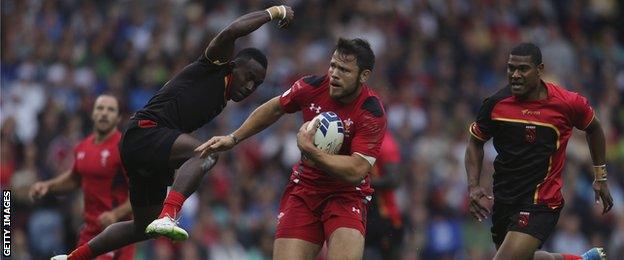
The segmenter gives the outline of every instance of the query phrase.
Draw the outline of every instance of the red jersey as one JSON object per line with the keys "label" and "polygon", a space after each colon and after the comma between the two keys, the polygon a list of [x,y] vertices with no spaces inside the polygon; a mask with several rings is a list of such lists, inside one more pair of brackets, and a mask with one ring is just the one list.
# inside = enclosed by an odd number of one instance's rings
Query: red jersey
{"label": "red jersey", "polygon": [[547,98],[534,101],[518,101],[511,93],[509,85],[484,101],[476,120],[469,128],[471,134],[479,140],[486,141],[492,137],[494,145],[498,153],[494,163],[495,172],[493,177],[494,195],[496,201],[511,204],[540,204],[555,208],[563,206],[563,198],[561,193],[562,183],[562,174],[566,155],[565,150],[574,127],[584,129],[590,124],[594,116],[594,112],[586,98],[577,93],[571,92],[553,83],[541,81],[547,88]]}
{"label": "red jersey", "polygon": [[[87,239],[85,242],[102,231],[98,219],[99,215],[105,212],[109,211],[126,202],[128,195],[128,181],[121,162],[118,149],[118,144],[122,134],[116,129],[114,133],[100,144],[94,144],[95,135],[91,134],[76,146],[74,153],[75,159],[72,171],[80,176],[82,189],[84,194],[84,217],[85,225],[81,233],[81,241]],[[88,238],[82,236],[92,236]]]}
{"label": "red jersey", "polygon": [[[349,104],[343,104],[331,98],[329,94],[329,78],[326,74],[322,76],[309,76],[296,81],[290,89],[283,93],[279,100],[284,112],[291,113],[301,110],[304,121],[310,121],[319,113],[331,111],[336,113],[343,120],[344,132],[344,139],[339,155],[349,155],[355,153],[374,159],[378,157],[381,145],[386,128],[386,119],[385,112],[378,96],[368,85],[363,85],[359,96]],[[370,185],[370,181],[368,175],[359,185],[354,186],[337,179],[313,167],[305,166],[302,160],[292,168],[291,181],[311,190],[323,192],[334,192],[339,191],[360,193],[365,196],[370,196],[373,191]]]}
{"label": "red jersey", "polygon": [[[374,180],[377,177],[383,176],[389,174],[398,174],[384,171],[384,165],[392,163],[399,164],[401,159],[398,146],[394,138],[389,131],[386,131],[382,144],[380,154],[376,161],[375,166],[371,174]],[[376,188],[375,193],[377,204],[377,209],[379,210],[380,216],[390,219],[395,227],[399,227],[402,224],[400,212],[397,205],[395,196],[394,189],[382,189]]]}

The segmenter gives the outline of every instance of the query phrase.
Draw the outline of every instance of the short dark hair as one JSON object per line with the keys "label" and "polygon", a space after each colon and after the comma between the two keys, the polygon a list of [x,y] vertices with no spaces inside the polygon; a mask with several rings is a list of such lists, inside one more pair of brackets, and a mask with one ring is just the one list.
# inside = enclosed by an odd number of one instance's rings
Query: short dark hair
{"label": "short dark hair", "polygon": [[346,55],[354,55],[357,60],[357,64],[361,72],[366,69],[373,71],[375,60],[375,56],[371,48],[369,43],[365,40],[359,38],[349,39],[339,38],[335,49],[338,53]]}
{"label": "short dark hair", "polygon": [[512,55],[525,56],[531,56],[532,61],[536,66],[542,64],[542,56],[541,51],[538,46],[532,43],[520,43],[512,49],[510,54]]}
{"label": "short dark hair", "polygon": [[261,65],[262,65],[264,69],[267,69],[268,63],[268,62],[267,58],[263,52],[256,48],[245,48],[240,51],[236,54],[235,59],[241,58],[246,59],[252,59],[256,61]]}

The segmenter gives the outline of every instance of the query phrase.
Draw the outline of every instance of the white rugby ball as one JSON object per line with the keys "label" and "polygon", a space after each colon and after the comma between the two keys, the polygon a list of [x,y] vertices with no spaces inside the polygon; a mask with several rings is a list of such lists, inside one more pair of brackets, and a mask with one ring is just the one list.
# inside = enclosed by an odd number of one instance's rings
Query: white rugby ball
{"label": "white rugby ball", "polygon": [[316,147],[328,153],[332,154],[336,154],[340,151],[344,138],[344,130],[342,121],[336,113],[332,112],[323,112],[311,120],[307,128],[309,131],[314,126],[316,121],[319,121],[320,123],[315,133],[314,138],[314,143]]}

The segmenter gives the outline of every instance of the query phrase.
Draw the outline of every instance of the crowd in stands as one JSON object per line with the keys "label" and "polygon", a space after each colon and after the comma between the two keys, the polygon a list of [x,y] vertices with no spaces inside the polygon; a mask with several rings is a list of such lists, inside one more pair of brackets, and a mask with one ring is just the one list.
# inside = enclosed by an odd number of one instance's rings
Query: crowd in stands
{"label": "crowd in stands", "polygon": [[[406,228],[402,252],[404,259],[490,259],[495,251],[490,235],[488,221],[481,223],[469,216],[464,153],[469,134],[466,127],[473,121],[482,100],[506,84],[506,64],[510,48],[523,41],[535,42],[542,49],[546,78],[588,97],[606,131],[610,191],[616,204],[611,212],[601,216],[602,205],[594,204],[592,164],[583,133],[576,130],[568,146],[563,191],[566,203],[555,232],[543,247],[551,251],[578,254],[597,244],[606,247],[611,259],[624,259],[624,52],[624,5],[614,0],[529,0],[525,1],[459,0],[391,0],[295,1],[288,1],[295,11],[295,19],[286,31],[269,24],[237,42],[237,49],[253,46],[266,52],[269,62],[266,81],[250,98],[240,103],[230,102],[220,116],[194,134],[204,140],[212,136],[227,134],[236,129],[257,105],[285,91],[297,79],[305,75],[326,73],[337,37],[360,37],[369,41],[377,58],[370,84],[382,97],[388,118],[388,127],[401,145],[403,182],[396,192]],[[3,0],[1,4],[1,57],[0,164],[2,188],[13,190],[12,246],[14,259],[39,259],[73,249],[82,219],[81,193],[52,197],[34,205],[27,197],[28,187],[36,181],[50,179],[72,166],[73,146],[91,132],[90,112],[96,95],[108,92],[120,98],[125,120],[148,100],[177,71],[200,56],[210,39],[221,29],[243,13],[266,8],[278,1],[258,0],[236,0],[202,1],[180,0],[151,1]],[[137,251],[137,259],[270,259],[279,199],[290,174],[290,168],[299,158],[295,134],[302,122],[299,115],[286,116],[274,126],[221,155],[220,161],[182,210],[181,224],[192,236],[187,242],[172,244],[162,239],[141,243]],[[495,151],[489,143],[486,148],[483,176],[491,177]],[[490,187],[491,178],[485,178],[483,185]]]}

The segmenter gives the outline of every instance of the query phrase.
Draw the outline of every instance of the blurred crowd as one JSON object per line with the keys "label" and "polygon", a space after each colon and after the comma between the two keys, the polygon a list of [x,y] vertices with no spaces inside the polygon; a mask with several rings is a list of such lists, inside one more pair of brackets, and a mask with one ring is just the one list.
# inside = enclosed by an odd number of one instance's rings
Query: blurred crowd
{"label": "blurred crowd", "polygon": [[[543,248],[556,252],[581,253],[595,244],[606,247],[611,259],[624,259],[624,13],[624,4],[615,0],[500,0],[395,0],[301,1],[286,1],[295,11],[295,20],[285,31],[270,23],[237,42],[237,48],[255,46],[268,55],[269,63],[266,81],[246,102],[230,103],[218,118],[193,134],[203,139],[228,133],[239,126],[257,105],[285,91],[293,81],[306,74],[325,74],[335,40],[339,37],[360,37],[369,40],[376,55],[376,66],[369,84],[382,95],[390,129],[401,145],[403,183],[396,192],[406,228],[402,252],[404,259],[485,259],[494,256],[488,223],[480,223],[471,218],[467,209],[467,186],[463,161],[469,126],[483,99],[506,84],[505,71],[509,49],[521,41],[532,41],[542,48],[547,79],[587,96],[606,130],[609,184],[616,205],[610,213],[601,216],[602,205],[594,204],[590,155],[583,134],[577,130],[569,143],[564,178],[565,207],[556,230]],[[80,192],[50,198],[34,205],[27,197],[28,187],[37,180],[49,179],[72,166],[72,147],[91,131],[90,114],[95,96],[106,91],[120,98],[124,119],[139,108],[177,71],[198,57],[211,38],[222,28],[245,12],[263,9],[280,2],[263,0],[192,1],[188,0],[145,1],[5,0],[1,1],[1,162],[1,186],[13,190],[13,258],[18,259],[39,259],[74,248],[82,217],[82,200]],[[226,153],[202,186],[184,205],[181,225],[192,233],[189,241],[173,245],[160,239],[139,244],[137,259],[270,259],[279,199],[290,174],[290,168],[299,158],[295,137],[301,118],[288,115],[274,126]],[[482,184],[489,187],[495,150],[487,145]]]}

